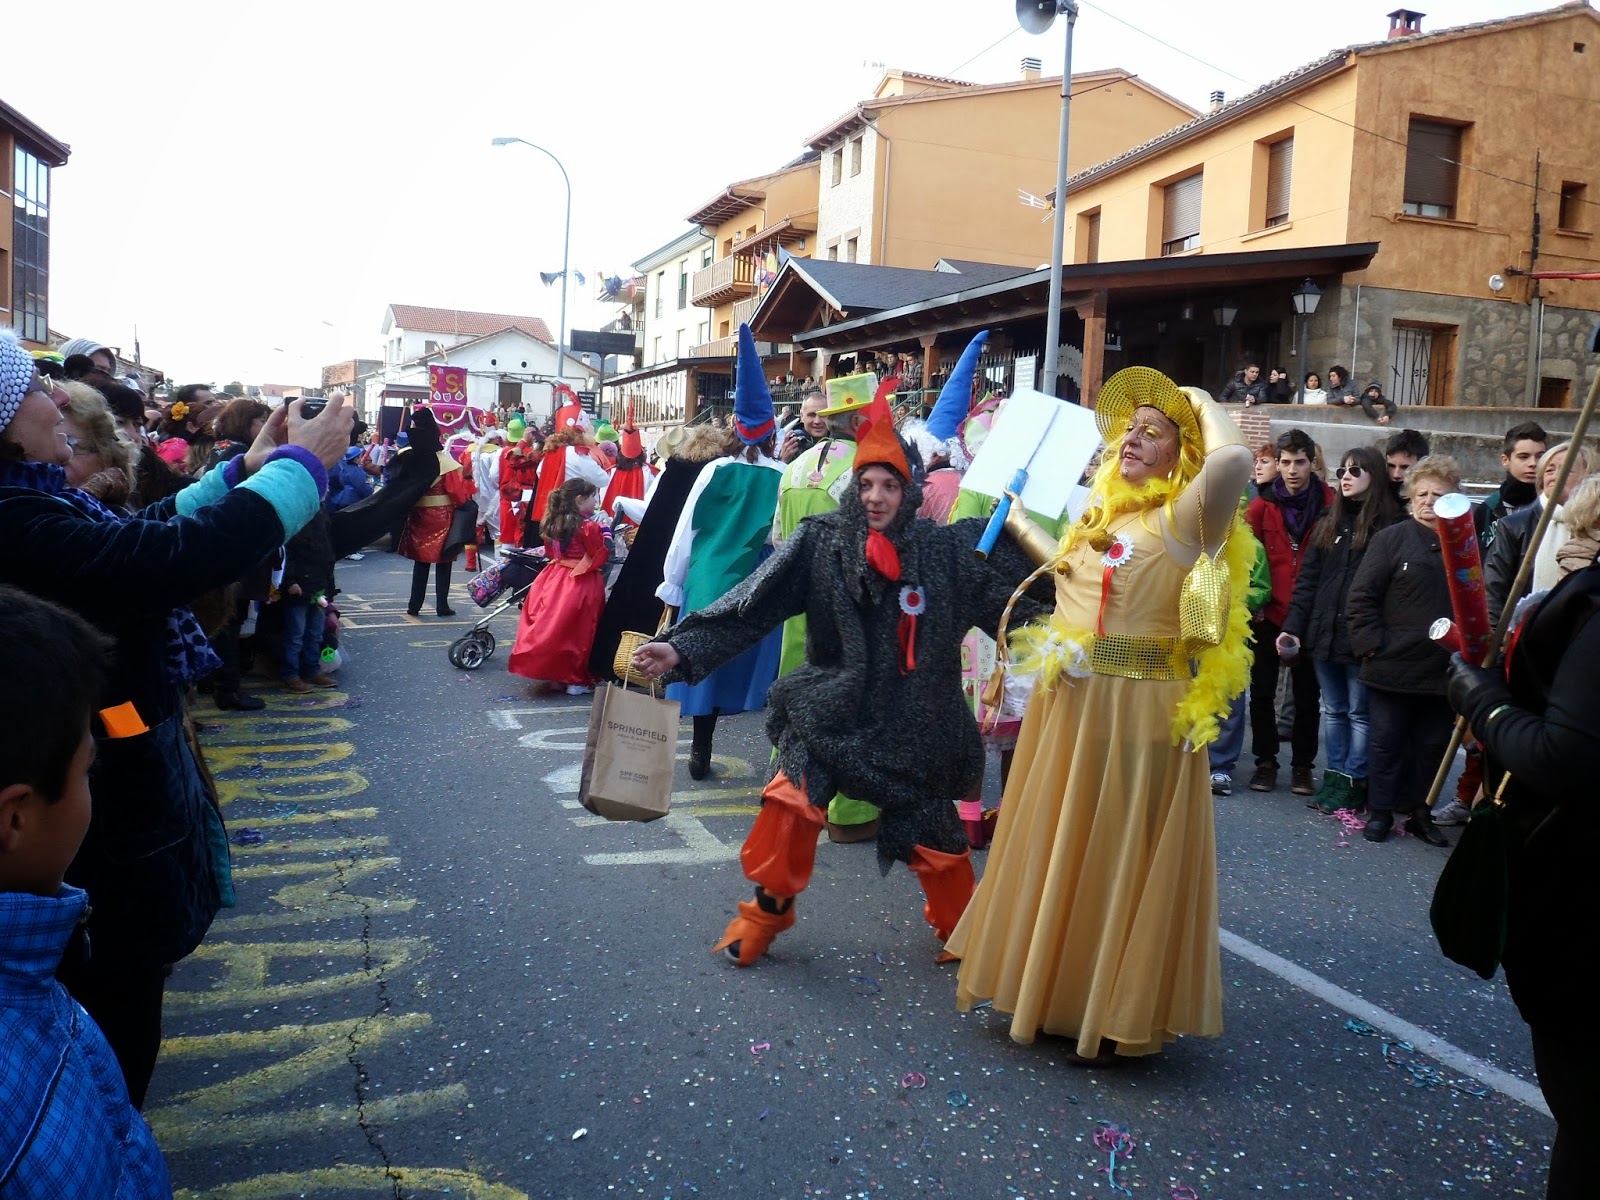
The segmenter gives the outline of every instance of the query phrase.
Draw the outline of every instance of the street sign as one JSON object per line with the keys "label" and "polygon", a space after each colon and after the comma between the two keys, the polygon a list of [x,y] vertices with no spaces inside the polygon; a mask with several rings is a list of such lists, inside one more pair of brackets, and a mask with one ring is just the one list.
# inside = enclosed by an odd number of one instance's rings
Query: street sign
{"label": "street sign", "polygon": [[631,356],[637,353],[637,345],[634,334],[583,330],[575,330],[569,332],[569,348],[576,353],[589,352],[601,355],[622,355]]}

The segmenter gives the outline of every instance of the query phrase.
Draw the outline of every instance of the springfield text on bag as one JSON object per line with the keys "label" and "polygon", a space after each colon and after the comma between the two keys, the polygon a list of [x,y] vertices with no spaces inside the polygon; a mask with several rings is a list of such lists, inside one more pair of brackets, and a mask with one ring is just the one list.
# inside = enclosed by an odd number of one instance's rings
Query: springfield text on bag
{"label": "springfield text on bag", "polygon": [[607,721],[607,732],[629,735],[635,737],[647,737],[654,741],[664,743],[668,740],[667,735],[657,731],[635,726],[623,725],[615,721]]}

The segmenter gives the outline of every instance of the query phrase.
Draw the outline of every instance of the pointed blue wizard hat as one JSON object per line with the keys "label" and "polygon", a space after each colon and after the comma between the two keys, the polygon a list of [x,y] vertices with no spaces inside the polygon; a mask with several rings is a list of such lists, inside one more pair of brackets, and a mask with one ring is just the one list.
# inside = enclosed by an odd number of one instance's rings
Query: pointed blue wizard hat
{"label": "pointed blue wizard hat", "polygon": [[987,329],[976,334],[959,358],[927,419],[927,429],[934,439],[941,443],[949,441],[956,436],[971,407],[973,382],[977,363],[989,334]]}
{"label": "pointed blue wizard hat", "polygon": [[748,445],[757,445],[773,434],[776,424],[776,416],[772,397],[749,325],[741,323],[739,327],[739,345],[734,412],[735,429],[741,441]]}

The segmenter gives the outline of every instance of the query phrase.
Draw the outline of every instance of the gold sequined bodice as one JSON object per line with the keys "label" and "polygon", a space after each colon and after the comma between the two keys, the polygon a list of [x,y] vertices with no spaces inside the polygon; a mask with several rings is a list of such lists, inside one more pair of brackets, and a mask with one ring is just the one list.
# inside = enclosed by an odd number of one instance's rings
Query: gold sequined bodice
{"label": "gold sequined bodice", "polygon": [[[1104,629],[1107,634],[1163,639],[1176,638],[1180,633],[1180,594],[1189,569],[1166,552],[1161,531],[1163,519],[1159,511],[1125,514],[1114,523],[1110,532],[1130,549],[1125,558],[1112,572],[1109,593],[1104,612]],[[1082,539],[1067,555],[1068,574],[1056,574],[1056,621],[1067,628],[1095,630],[1100,611],[1106,554]]]}

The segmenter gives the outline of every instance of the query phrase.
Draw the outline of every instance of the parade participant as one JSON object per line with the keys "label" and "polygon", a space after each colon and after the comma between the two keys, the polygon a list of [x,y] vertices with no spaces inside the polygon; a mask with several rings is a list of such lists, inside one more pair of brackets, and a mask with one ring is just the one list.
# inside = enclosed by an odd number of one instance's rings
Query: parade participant
{"label": "parade participant", "polygon": [[[751,574],[768,553],[779,484],[784,466],[771,456],[776,423],[772,399],[748,327],[741,324],[732,438],[726,455],[712,462],[698,477],[682,511],[665,562],[657,597],[684,617],[709,606]],[[709,768],[717,717],[762,709],[779,666],[781,637],[775,632],[691,684],[670,684],[666,695],[680,703],[682,716],[694,718],[688,771],[693,779],[705,778]]]}
{"label": "parade participant", "polygon": [[[498,458],[498,476],[500,540],[504,546],[521,547],[531,542],[537,544],[537,525],[531,518],[533,500],[538,482],[540,462],[543,456],[542,441],[535,430],[522,427],[523,431]],[[522,424],[513,419],[508,430],[509,437]]]}
{"label": "parade participant", "polygon": [[1599,898],[1592,853],[1600,829],[1600,812],[1594,801],[1594,771],[1600,759],[1600,671],[1600,566],[1575,571],[1524,613],[1501,668],[1486,670],[1453,657],[1447,669],[1446,698],[1481,743],[1489,763],[1485,793],[1500,796],[1506,860],[1503,964],[1510,993],[1530,1032],[1536,1076],[1557,1125],[1547,1180],[1547,1200],[1575,1200],[1592,1195],[1600,1158],[1600,1103],[1594,1085],[1600,1057],[1595,1040],[1585,1034],[1594,1003],[1578,972],[1600,952],[1600,928],[1590,917]]}
{"label": "parade participant", "polygon": [[633,403],[630,399],[627,409],[627,415],[618,439],[618,460],[601,502],[601,507],[615,517],[619,515],[616,509],[616,501],[621,498],[642,500],[655,477],[656,472],[646,464],[642,439],[635,424]]}
{"label": "parade participant", "polygon": [[960,431],[972,407],[972,395],[977,363],[988,337],[988,330],[983,330],[973,337],[952,369],[927,419],[914,418],[906,422],[901,434],[917,448],[926,466],[926,474],[923,484],[924,503],[919,515],[940,524],[949,523],[957,502],[961,479],[969,462],[960,441]]}
{"label": "parade participant", "polygon": [[482,549],[492,552],[495,544],[500,540],[501,521],[500,474],[500,460],[505,451],[505,432],[497,428],[491,428],[485,434],[472,458],[472,472],[479,514],[479,544]]}
{"label": "parade participant", "polygon": [[566,400],[553,414],[550,435],[544,440],[531,516],[534,523],[542,521],[549,496],[564,482],[571,479],[586,479],[602,491],[608,486],[610,471],[597,455],[595,441],[589,432],[589,418],[571,387],[558,383],[554,387],[557,396]]}
{"label": "parade participant", "polygon": [[438,469],[432,484],[415,502],[406,517],[396,552],[414,563],[407,615],[418,616],[425,598],[430,564],[434,567],[437,613],[441,618],[455,615],[448,603],[452,558],[445,555],[445,544],[456,509],[473,497],[474,485],[459,463],[444,451],[437,422],[429,409],[422,406],[411,411],[407,426],[409,446],[396,457],[402,465],[406,459],[434,459]]}
{"label": "parade participant", "polygon": [[583,695],[592,690],[593,678],[587,665],[600,615],[605,603],[604,572],[609,550],[604,529],[593,519],[598,501],[598,490],[588,480],[567,480],[551,495],[541,527],[550,564],[536,579],[524,602],[516,640],[508,661],[508,671],[539,683],[565,687],[569,695]]}
{"label": "parade participant", "polygon": [[91,895],[94,954],[60,976],[92,1016],[117,1054],[133,1102],[141,1105],[158,1053],[163,989],[170,966],[195,950],[220,907],[232,899],[224,832],[211,787],[201,771],[185,728],[185,690],[216,663],[186,605],[194,596],[234,581],[301,528],[320,508],[327,467],[342,455],[353,414],[336,397],[319,417],[304,421],[298,404],[276,410],[250,451],[169,498],[127,519],[66,484],[63,467],[70,458],[60,412],[26,353],[7,330],[0,335],[0,580],[82,614],[115,640],[106,698],[120,712],[113,724],[96,730],[97,756],[91,775],[96,803],[86,838],[66,877]]}
{"label": "parade participant", "polygon": [[1108,451],[1091,484],[1090,506],[1054,552],[1056,605],[1053,617],[1016,640],[1039,648],[1022,656],[1017,669],[1041,673],[1029,705],[983,882],[948,947],[961,958],[957,1002],[964,1011],[985,1000],[1011,1015],[1011,1037],[1027,1044],[1041,1031],[1074,1039],[1076,1057],[1097,1063],[1107,1041],[1118,1056],[1150,1055],[1179,1035],[1217,1036],[1222,1025],[1215,839],[1205,746],[1247,680],[1245,598],[1254,550],[1236,513],[1252,458],[1236,425],[1201,390],[1181,389],[1155,370],[1132,366],[1105,382],[1094,414]]}
{"label": "parade participant", "polygon": [[942,527],[914,516],[922,500],[914,453],[894,433],[887,397],[880,392],[858,434],[855,475],[837,510],[805,519],[761,569],[708,609],[694,614],[637,652],[633,661],[645,674],[697,680],[766,637],[786,618],[804,611],[809,619],[806,663],[772,685],[768,733],[777,747],[776,771],[741,853],[744,873],[757,886],[715,946],[742,967],[756,963],[776,936],[794,925],[796,897],[809,883],[826,801],[838,791],[874,797],[883,812],[876,844],[881,868],[903,861],[916,874],[928,899],[923,914],[941,941],[948,936],[973,893],[970,851],[954,805],[983,773],[984,750],[960,686],[961,637],[974,625],[993,631],[1011,594],[1031,568],[1023,549],[1003,538],[985,561],[973,553],[987,523],[977,519]]}
{"label": "parade participant", "polygon": [[631,631],[647,633],[657,629],[665,609],[655,593],[664,576],[664,564],[681,514],[700,472],[712,461],[722,456],[727,436],[705,424],[690,427],[676,426],[663,433],[654,448],[664,461],[638,521],[638,527],[609,594],[590,658],[590,669],[596,678],[610,678],[622,634]]}
{"label": "parade participant", "polygon": [[[820,393],[809,396],[802,405],[802,424],[809,434],[817,432],[810,446],[791,460],[780,481],[773,537],[775,545],[790,537],[806,517],[834,511],[853,479],[856,432],[869,401],[852,398],[843,390],[837,403],[817,402]],[[830,841],[844,845],[873,840],[878,832],[878,809],[869,803],[839,794],[829,802],[827,830]],[[803,613],[786,621],[782,630],[779,678],[787,675],[806,660],[807,619]]]}

